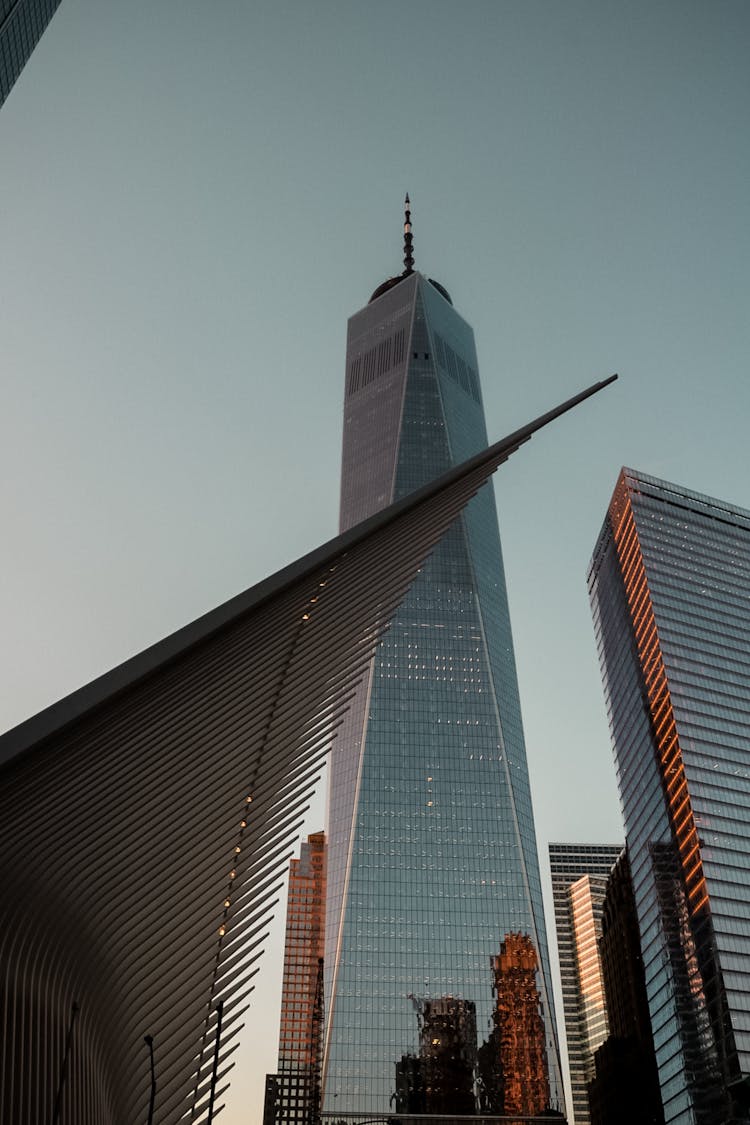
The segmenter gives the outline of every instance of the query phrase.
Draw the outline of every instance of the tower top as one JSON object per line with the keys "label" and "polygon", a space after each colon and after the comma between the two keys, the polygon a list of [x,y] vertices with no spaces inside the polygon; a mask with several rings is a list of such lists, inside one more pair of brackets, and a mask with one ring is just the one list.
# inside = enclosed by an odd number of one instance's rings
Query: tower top
{"label": "tower top", "polygon": [[[413,236],[412,231],[410,198],[407,191],[404,202],[404,269],[401,274],[390,278],[378,286],[370,298],[369,304],[408,277],[414,274]],[[439,283],[428,277],[429,283],[452,305],[452,301],[446,289]]]}
{"label": "tower top", "polygon": [[413,253],[413,238],[412,233],[410,201],[408,191],[405,196],[404,233],[404,267],[403,276],[407,276],[413,273],[414,260]]}

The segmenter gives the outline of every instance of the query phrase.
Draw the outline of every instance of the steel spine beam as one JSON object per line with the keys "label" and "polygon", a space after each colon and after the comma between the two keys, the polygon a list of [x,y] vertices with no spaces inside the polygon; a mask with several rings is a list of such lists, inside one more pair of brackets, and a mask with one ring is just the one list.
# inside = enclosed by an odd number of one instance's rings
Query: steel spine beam
{"label": "steel spine beam", "polygon": [[[215,1042],[217,1001],[223,1001],[225,1029],[218,1075],[222,1090],[283,872],[326,751],[397,605],[431,549],[496,467],[539,428],[606,384],[601,382],[439,479],[36,716],[0,738],[0,868],[5,892],[0,908],[0,952],[2,1065],[0,1119],[30,1125],[49,1120],[60,1084],[60,1125],[125,1125],[146,1118],[151,1083],[143,1035],[153,1036],[158,1085],[155,1118],[163,1125],[183,1120],[206,1121]],[[59,1082],[72,1003],[79,1005],[65,1082]]]}

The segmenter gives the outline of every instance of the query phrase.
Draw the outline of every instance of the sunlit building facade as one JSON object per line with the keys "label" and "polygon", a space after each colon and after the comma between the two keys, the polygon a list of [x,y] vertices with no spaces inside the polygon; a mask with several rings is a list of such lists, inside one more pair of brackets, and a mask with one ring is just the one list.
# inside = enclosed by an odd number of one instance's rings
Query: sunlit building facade
{"label": "sunlit building facade", "polygon": [[496,999],[494,1022],[498,1045],[502,1095],[502,1112],[506,1115],[541,1115],[549,1105],[549,1072],[545,1039],[545,1031],[538,985],[539,956],[528,934],[509,933],[501,945],[500,953],[493,959],[494,988]]}
{"label": "sunlit building facade", "polygon": [[576,1125],[585,1125],[589,1120],[588,1082],[593,1078],[593,1055],[608,1034],[601,965],[597,943],[601,933],[601,915],[608,875],[622,850],[622,845],[597,845],[585,843],[554,843],[549,845],[549,851],[571,1091],[572,1122]]}
{"label": "sunlit building facade", "polygon": [[50,20],[58,7],[60,0],[0,0],[0,106],[4,102]]}
{"label": "sunlit building facade", "polygon": [[750,636],[750,512],[626,469],[620,475],[590,567],[590,594],[609,713],[628,844],[651,1023],[666,1123],[707,1125],[746,1120],[750,1071]]}
{"label": "sunlit building facade", "polygon": [[319,1117],[322,1051],[326,856],[325,833],[311,834],[301,846],[299,859],[292,859],[290,866],[286,923],[277,1075],[268,1075],[263,1125],[315,1125]]}
{"label": "sunlit building facade", "polygon": [[[494,958],[507,934],[521,934],[535,953],[534,977],[550,1104],[563,1107],[537,852],[501,550],[493,493],[488,487],[480,493],[421,570],[373,661],[334,749],[330,779],[324,1106],[326,1113],[388,1113],[396,1099],[394,1062],[398,1059],[401,1098],[420,1048],[411,997],[427,1005],[448,997],[473,1006],[480,1043],[494,1028]],[[473,333],[440,285],[412,269],[408,214],[406,270],[377,289],[368,305],[349,319],[347,348],[341,503],[342,530],[416,489],[486,444],[486,434]]]}

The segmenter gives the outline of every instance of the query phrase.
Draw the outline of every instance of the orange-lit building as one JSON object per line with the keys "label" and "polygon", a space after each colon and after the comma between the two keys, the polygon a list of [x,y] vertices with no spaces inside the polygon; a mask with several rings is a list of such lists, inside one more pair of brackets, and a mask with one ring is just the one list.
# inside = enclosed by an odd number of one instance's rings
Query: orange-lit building
{"label": "orange-lit building", "polygon": [[590,567],[589,587],[620,788],[661,1096],[667,1125],[706,1125],[750,1119],[750,771],[750,512],[624,468],[619,478]]}
{"label": "orange-lit building", "polygon": [[539,963],[534,945],[526,934],[509,932],[502,943],[500,952],[492,961],[496,1002],[494,1017],[495,1027],[489,1041],[493,1040],[499,1064],[496,1068],[502,1091],[502,1108],[498,1105],[494,1111],[510,1115],[538,1115],[549,1107],[550,1090],[545,1043],[545,1029],[541,1011],[541,1001],[537,978]]}
{"label": "orange-lit building", "polygon": [[300,858],[291,860],[287,910],[279,1043],[278,1073],[267,1077],[264,1125],[310,1125],[317,1120],[320,1109],[320,1071],[322,1051],[323,1013],[323,967],[326,871],[326,850],[325,833],[311,834],[301,846]]}

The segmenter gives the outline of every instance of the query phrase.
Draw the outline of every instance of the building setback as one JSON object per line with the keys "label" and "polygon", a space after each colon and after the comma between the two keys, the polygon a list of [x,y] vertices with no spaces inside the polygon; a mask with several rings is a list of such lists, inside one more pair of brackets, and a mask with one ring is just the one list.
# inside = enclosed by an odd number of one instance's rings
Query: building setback
{"label": "building setback", "polygon": [[666,1123],[707,1125],[746,1120],[750,1069],[750,741],[750,512],[632,471],[622,470],[591,562],[589,586],[623,807],[651,1021]]}
{"label": "building setback", "polygon": [[268,1075],[264,1125],[282,1122],[292,1125],[313,1125],[319,1119],[322,1050],[326,849],[324,832],[317,832],[301,844],[300,858],[291,860],[287,906],[277,1075]]}
{"label": "building setback", "polygon": [[[494,1029],[494,958],[509,935],[522,935],[536,953],[536,983],[551,1106],[561,1108],[563,1101],[536,843],[500,540],[492,490],[485,488],[422,569],[373,660],[333,752],[330,776],[324,1111],[334,1113],[388,1113],[396,1096],[394,1060],[402,1059],[398,1096],[419,1045],[410,996],[426,1003],[449,997],[474,1005],[480,1042]],[[406,212],[404,273],[384,283],[349,321],[346,366],[341,501],[342,530],[407,494],[485,445],[486,434],[473,333],[442,286],[413,270],[410,215]]]}
{"label": "building setback", "polygon": [[593,1055],[607,1035],[606,1009],[597,941],[601,932],[601,915],[607,878],[622,849],[622,845],[575,843],[551,843],[549,847],[551,873],[572,1101],[572,1124],[585,1125],[589,1120],[588,1084],[593,1076]]}
{"label": "building setback", "polygon": [[61,0],[0,0],[0,106],[4,102],[57,8]]}

